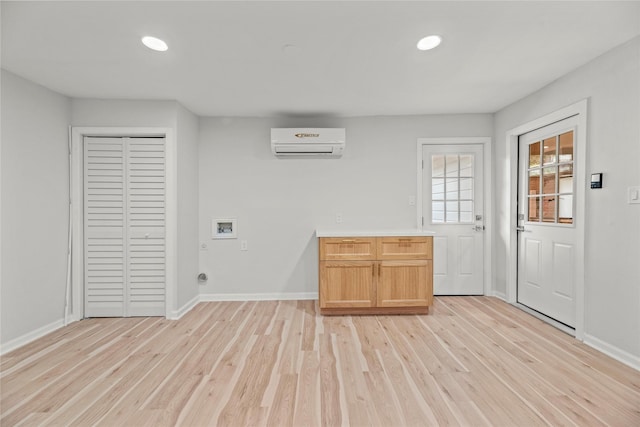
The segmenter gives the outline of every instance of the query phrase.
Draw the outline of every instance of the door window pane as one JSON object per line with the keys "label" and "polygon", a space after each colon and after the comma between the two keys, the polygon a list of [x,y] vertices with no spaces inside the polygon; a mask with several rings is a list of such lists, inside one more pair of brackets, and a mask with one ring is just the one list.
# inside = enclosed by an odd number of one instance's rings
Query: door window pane
{"label": "door window pane", "polygon": [[458,201],[447,201],[446,204],[446,222],[449,223],[455,223],[459,222],[458,209]]}
{"label": "door window pane", "polygon": [[544,165],[551,164],[556,162],[556,136],[543,140],[543,147],[544,151],[543,162]]}
{"label": "door window pane", "polygon": [[542,209],[542,222],[556,222],[556,217],[555,213],[556,205],[556,196],[543,196],[542,199],[543,204]]}
{"label": "door window pane", "polygon": [[543,169],[543,183],[542,194],[552,194],[556,193],[556,171],[557,167],[547,167]]}
{"label": "door window pane", "polygon": [[528,217],[528,221],[531,222],[539,222],[540,220],[540,212],[539,214],[540,206],[540,197],[529,197],[528,210],[529,215]]}
{"label": "door window pane", "polygon": [[529,185],[528,194],[531,195],[536,195],[541,193],[540,188],[540,169],[533,169],[535,170],[528,171],[529,177]]}
{"label": "door window pane", "polygon": [[459,198],[458,185],[458,178],[447,178],[446,181],[446,200],[458,200]]}
{"label": "door window pane", "polygon": [[468,200],[473,201],[473,178],[461,178],[459,183],[460,191],[459,196],[461,200]]}
{"label": "door window pane", "polygon": [[473,177],[473,160],[474,156],[472,155],[460,155],[460,176],[463,177]]}
{"label": "door window pane", "polygon": [[465,223],[473,222],[473,202],[471,201],[460,201],[460,222]]}
{"label": "door window pane", "polygon": [[459,175],[459,156],[457,155],[447,155],[446,158],[446,176],[449,177],[458,177]]}
{"label": "door window pane", "polygon": [[444,221],[444,202],[438,201],[433,201],[432,204],[432,222],[437,223],[443,223]]}
{"label": "door window pane", "polygon": [[444,179],[442,178],[432,178],[432,200],[444,200],[445,196],[445,186]]}
{"label": "door window pane", "polygon": [[551,137],[529,144],[529,153],[527,176],[527,190],[528,201],[527,206],[528,212],[526,216],[529,222],[572,224],[574,219],[573,214],[574,172],[573,168],[574,152],[574,137],[573,130],[565,133]]}
{"label": "door window pane", "polygon": [[573,162],[573,131],[569,131],[559,136],[559,162]]}
{"label": "door window pane", "polygon": [[432,171],[431,183],[432,195],[431,199],[432,205],[432,223],[474,223],[473,186],[474,156],[470,154],[434,154],[431,159]]}
{"label": "door window pane", "polygon": [[529,168],[539,167],[540,165],[540,143],[539,141],[529,145]]}
{"label": "door window pane", "polygon": [[445,159],[444,155],[433,155],[432,158],[432,177],[444,177],[445,167]]}
{"label": "door window pane", "polygon": [[559,195],[558,198],[558,222],[565,224],[573,224],[573,195]]}

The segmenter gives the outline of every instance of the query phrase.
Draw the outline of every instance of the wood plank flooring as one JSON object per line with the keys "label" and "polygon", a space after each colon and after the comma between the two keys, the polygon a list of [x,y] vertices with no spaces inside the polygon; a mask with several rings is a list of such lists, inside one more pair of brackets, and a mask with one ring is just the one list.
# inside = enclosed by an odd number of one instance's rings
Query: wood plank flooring
{"label": "wood plank flooring", "polygon": [[254,426],[356,426],[367,425],[392,426],[412,425],[509,426],[640,426],[640,373],[602,354],[533,317],[497,299],[488,297],[437,297],[429,315],[320,317],[315,301],[212,302],[199,304],[178,322],[157,318],[89,319],[75,323],[1,357],[0,425],[90,426]]}

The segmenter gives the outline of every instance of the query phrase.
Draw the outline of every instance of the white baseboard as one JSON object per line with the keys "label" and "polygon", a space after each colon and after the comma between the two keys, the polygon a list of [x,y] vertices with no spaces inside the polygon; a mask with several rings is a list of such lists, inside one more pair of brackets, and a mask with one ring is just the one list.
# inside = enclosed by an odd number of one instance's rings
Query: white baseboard
{"label": "white baseboard", "polygon": [[289,300],[313,300],[318,299],[318,292],[303,292],[299,293],[269,293],[247,294],[200,294],[200,301],[244,301]]}
{"label": "white baseboard", "polygon": [[171,320],[177,320],[184,316],[188,312],[196,306],[200,301],[200,297],[201,296],[197,295],[189,301],[187,303],[177,310],[172,311],[167,318]]}
{"label": "white baseboard", "polygon": [[500,299],[506,302],[507,300],[506,293],[500,292],[493,290],[492,290],[488,296],[492,296]]}
{"label": "white baseboard", "polygon": [[0,355],[3,355],[12,351],[27,344],[52,332],[64,326],[65,326],[64,319],[59,319],[49,324],[39,328],[24,335],[11,340],[4,344],[0,348]]}
{"label": "white baseboard", "polygon": [[635,369],[640,371],[640,357],[636,356],[616,347],[589,334],[585,333],[584,336],[584,343],[605,354]]}

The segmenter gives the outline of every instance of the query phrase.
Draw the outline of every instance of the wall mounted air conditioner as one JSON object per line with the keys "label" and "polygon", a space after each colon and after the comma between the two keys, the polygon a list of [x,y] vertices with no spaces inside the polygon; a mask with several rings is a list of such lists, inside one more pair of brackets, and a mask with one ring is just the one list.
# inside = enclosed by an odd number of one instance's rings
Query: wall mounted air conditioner
{"label": "wall mounted air conditioner", "polygon": [[344,128],[271,128],[271,147],[274,154],[279,157],[341,157],[345,147],[346,137]]}

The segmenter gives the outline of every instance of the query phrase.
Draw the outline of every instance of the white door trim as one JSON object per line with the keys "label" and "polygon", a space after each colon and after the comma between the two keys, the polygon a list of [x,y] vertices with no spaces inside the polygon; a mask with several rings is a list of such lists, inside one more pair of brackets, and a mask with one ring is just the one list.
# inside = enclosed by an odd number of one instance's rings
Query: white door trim
{"label": "white door trim", "polygon": [[165,138],[166,152],[166,243],[165,251],[166,277],[165,317],[171,318],[172,313],[177,310],[177,202],[177,163],[176,146],[173,128],[149,127],[71,127],[71,169],[72,231],[73,235],[72,246],[72,268],[71,303],[70,320],[75,321],[84,318],[84,275],[83,268],[84,264],[83,211],[83,193],[84,172],[83,163],[83,140],[85,136],[108,136],[117,137],[156,136]]}
{"label": "white door trim", "polygon": [[509,180],[507,189],[509,214],[506,247],[507,258],[506,285],[506,298],[509,303],[516,304],[517,288],[517,266],[518,262],[517,249],[517,231],[518,161],[518,136],[570,117],[577,116],[576,144],[575,165],[577,170],[576,179],[576,213],[575,217],[576,237],[576,258],[575,267],[576,289],[576,318],[575,337],[580,340],[584,340],[584,310],[585,306],[584,289],[584,242],[586,191],[586,165],[587,117],[588,103],[585,99],[507,131],[506,136],[506,153],[509,160],[508,167],[508,174]]}
{"label": "white door trim", "polygon": [[493,205],[493,193],[492,146],[490,137],[440,137],[438,138],[418,138],[417,143],[417,189],[416,202],[417,212],[416,223],[418,229],[425,230],[425,226],[422,224],[423,212],[423,184],[423,170],[422,166],[423,152],[423,147],[427,145],[443,145],[480,144],[483,146],[484,168],[484,214],[485,218],[484,259],[484,275],[483,279],[484,287],[484,295],[492,295],[492,263]]}

